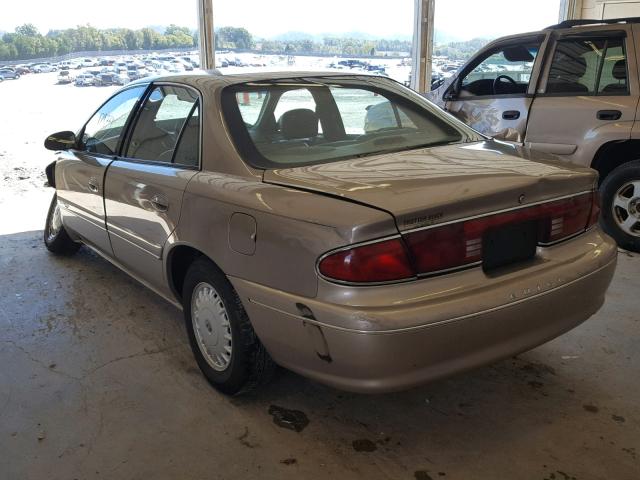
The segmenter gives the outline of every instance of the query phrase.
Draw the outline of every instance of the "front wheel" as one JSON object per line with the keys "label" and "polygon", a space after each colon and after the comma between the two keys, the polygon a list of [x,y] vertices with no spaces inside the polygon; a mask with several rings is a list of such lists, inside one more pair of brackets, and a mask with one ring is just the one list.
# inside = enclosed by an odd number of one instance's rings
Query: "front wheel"
{"label": "front wheel", "polygon": [[82,246],[72,240],[65,229],[62,223],[62,218],[59,204],[57,200],[57,194],[54,194],[51,203],[46,220],[44,231],[44,243],[48,250],[55,254],[62,255],[70,255],[75,253]]}
{"label": "front wheel", "polygon": [[190,266],[185,279],[183,291],[183,305],[186,325],[191,347],[199,367],[209,382],[217,389],[224,393],[232,395],[251,391],[256,387],[269,381],[276,369],[274,363],[255,333],[240,299],[232,286],[225,276],[212,262],[205,258],[200,258]]}
{"label": "front wheel", "polygon": [[612,171],[604,180],[600,188],[602,211],[600,222],[603,229],[614,238],[620,247],[636,252],[640,252],[640,161],[635,161],[624,164]]}

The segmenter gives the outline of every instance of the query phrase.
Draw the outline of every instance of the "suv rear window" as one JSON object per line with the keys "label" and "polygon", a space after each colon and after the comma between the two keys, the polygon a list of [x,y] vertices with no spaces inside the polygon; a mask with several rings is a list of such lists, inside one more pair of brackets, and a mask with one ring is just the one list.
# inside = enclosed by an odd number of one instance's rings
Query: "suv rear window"
{"label": "suv rear window", "polygon": [[546,93],[568,95],[628,95],[627,64],[623,38],[595,39],[571,39],[558,41],[550,69],[547,84]]}
{"label": "suv rear window", "polygon": [[236,146],[247,162],[258,168],[279,168],[324,163],[345,159],[479,139],[475,132],[449,119],[437,110],[413,101],[397,92],[375,86],[369,81],[342,81],[329,77],[319,78],[282,80],[238,85],[226,88],[223,93],[223,111]]}

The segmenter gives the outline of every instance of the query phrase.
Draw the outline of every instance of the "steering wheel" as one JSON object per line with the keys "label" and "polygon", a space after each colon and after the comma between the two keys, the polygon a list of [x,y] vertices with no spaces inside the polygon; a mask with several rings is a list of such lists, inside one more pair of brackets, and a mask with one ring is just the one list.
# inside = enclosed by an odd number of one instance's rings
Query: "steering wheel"
{"label": "steering wheel", "polygon": [[493,85],[493,95],[498,94],[497,89],[498,85],[499,85],[501,80],[504,79],[511,83],[516,87],[518,87],[518,83],[512,78],[506,75],[500,75],[494,80]]}

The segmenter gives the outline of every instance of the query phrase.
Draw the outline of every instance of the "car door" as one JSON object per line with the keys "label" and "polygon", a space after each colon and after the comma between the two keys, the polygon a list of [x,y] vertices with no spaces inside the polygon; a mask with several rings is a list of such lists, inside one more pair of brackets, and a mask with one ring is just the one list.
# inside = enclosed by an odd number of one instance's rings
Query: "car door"
{"label": "car door", "polygon": [[639,92],[636,56],[632,30],[629,25],[618,24],[592,28],[582,34],[570,29],[559,30],[554,33],[552,54],[548,55],[539,91],[532,106],[526,138],[526,143],[532,148],[549,153],[561,155],[567,160],[589,166],[600,145],[612,140],[623,140],[630,137],[635,118]]}
{"label": "car door", "polygon": [[56,165],[56,185],[58,200],[61,206],[65,227],[74,232],[85,242],[111,256],[112,252],[106,228],[104,203],[103,198],[105,172],[115,157],[130,117],[147,86],[136,86],[118,93],[105,102],[92,116],[79,133],[76,148],[59,153]]}
{"label": "car door", "polygon": [[547,37],[544,33],[530,37],[520,37],[499,43],[480,54],[466,66],[444,94],[445,110],[473,128],[488,136],[515,142],[523,142],[538,71],[536,66]]}
{"label": "car door", "polygon": [[198,92],[189,87],[173,84],[154,84],[142,103],[121,156],[112,163],[106,175],[105,202],[108,230],[115,258],[133,274],[153,287],[162,287],[164,275],[161,259],[166,241],[177,225],[180,215],[184,191],[189,181],[199,171],[200,125],[201,102]]}

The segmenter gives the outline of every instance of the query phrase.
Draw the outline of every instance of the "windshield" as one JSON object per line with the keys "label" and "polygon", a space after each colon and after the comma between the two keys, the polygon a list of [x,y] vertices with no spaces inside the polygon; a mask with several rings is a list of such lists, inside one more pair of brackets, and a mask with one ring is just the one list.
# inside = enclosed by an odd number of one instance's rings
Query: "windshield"
{"label": "windshield", "polygon": [[416,101],[401,87],[389,82],[391,88],[387,89],[368,80],[342,80],[329,78],[318,78],[283,80],[236,85],[225,89],[223,96],[223,109],[237,148],[248,163],[259,168],[277,168],[308,165],[460,142],[476,141],[482,138],[473,131],[451,119],[420,98]]}

